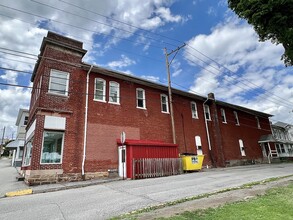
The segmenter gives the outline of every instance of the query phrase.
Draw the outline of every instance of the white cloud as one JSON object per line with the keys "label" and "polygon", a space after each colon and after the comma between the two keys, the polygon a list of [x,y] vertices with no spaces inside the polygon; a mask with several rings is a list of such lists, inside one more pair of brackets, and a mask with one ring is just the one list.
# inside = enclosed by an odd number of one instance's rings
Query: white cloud
{"label": "white cloud", "polygon": [[156,12],[162,19],[168,22],[178,22],[182,21],[182,17],[178,15],[173,16],[171,13],[170,9],[169,8],[161,7],[157,9]]}
{"label": "white cloud", "polygon": [[155,82],[159,82],[160,78],[156,76],[147,75],[143,75],[140,77],[150,81]]}
{"label": "white cloud", "polygon": [[[281,45],[276,46],[269,42],[259,42],[258,37],[251,26],[244,23],[240,23],[238,19],[227,18],[225,22],[219,24],[211,29],[211,33],[207,35],[199,35],[192,38],[188,43],[189,47],[185,47],[184,55],[190,65],[201,68],[201,70],[194,74],[194,83],[189,89],[201,94],[215,93],[216,98],[232,103],[276,115],[274,118],[285,121],[290,117],[289,111],[293,109],[293,78],[290,73],[293,69],[289,68],[285,69],[283,63],[280,59],[284,49]],[[204,55],[198,52],[203,51]],[[206,58],[211,57],[213,60]],[[222,64],[222,66],[217,65]]]}
{"label": "white cloud", "polygon": [[121,59],[116,61],[112,61],[107,64],[108,67],[116,69],[118,69],[116,68],[120,69],[124,67],[127,67],[131,65],[135,64],[137,63],[133,60],[132,60],[126,56],[122,54],[121,57]]}
{"label": "white cloud", "polygon": [[181,64],[178,60],[174,59],[171,65],[171,71],[172,69],[171,73],[172,77],[176,77],[180,75],[181,74],[183,70],[181,68]]}

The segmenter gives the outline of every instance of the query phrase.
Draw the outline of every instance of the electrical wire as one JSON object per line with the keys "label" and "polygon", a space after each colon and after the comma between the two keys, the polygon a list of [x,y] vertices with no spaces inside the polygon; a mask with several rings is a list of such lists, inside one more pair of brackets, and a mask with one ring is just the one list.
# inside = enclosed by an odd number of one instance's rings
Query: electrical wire
{"label": "electrical wire", "polygon": [[[37,16],[39,15],[32,14],[34,13],[25,12],[21,10],[13,8],[6,6],[7,7],[13,10],[14,9],[23,13],[28,13],[28,14]],[[241,89],[245,89],[245,88],[238,86],[240,85],[235,85],[237,86],[241,88]],[[271,97],[269,98],[273,98],[278,101],[280,100],[275,99],[277,98]],[[63,23],[63,24],[67,25],[71,25],[69,24]],[[53,20],[54,21],[61,23],[59,21]],[[201,59],[200,60],[202,61],[206,63],[206,62]],[[188,61],[190,61],[196,64],[196,63],[190,60]],[[50,18],[46,18],[44,17],[42,18],[48,19]],[[215,68],[218,70],[220,69]],[[40,17],[42,17],[42,16],[38,16]],[[49,20],[52,21],[52,19]],[[198,56],[197,59],[199,59]],[[245,84],[246,86],[248,85],[246,84]],[[191,55],[193,56],[192,53]],[[206,57],[208,58],[207,55]],[[275,103],[278,104],[280,103]],[[35,0],[34,2],[36,2]],[[79,28],[78,26],[77,28]],[[88,31],[90,31],[89,29]],[[202,65],[201,67],[203,67]],[[211,67],[213,67],[212,65]],[[253,89],[255,89],[254,87]],[[250,92],[252,92],[251,90]]]}

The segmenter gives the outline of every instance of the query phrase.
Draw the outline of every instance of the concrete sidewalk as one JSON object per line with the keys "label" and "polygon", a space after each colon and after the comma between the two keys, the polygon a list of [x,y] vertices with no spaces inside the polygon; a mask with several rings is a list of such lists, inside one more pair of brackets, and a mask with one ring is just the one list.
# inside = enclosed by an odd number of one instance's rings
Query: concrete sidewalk
{"label": "concrete sidewalk", "polygon": [[5,157],[1,157],[0,162],[0,198],[4,197],[7,192],[23,190],[26,190],[30,188],[22,181],[17,181],[16,177],[18,176],[18,172],[16,168],[11,166],[11,159]]}
{"label": "concrete sidewalk", "polygon": [[14,196],[32,194],[42,193],[70,189],[75,188],[79,188],[88,186],[101,184],[109,182],[116,181],[120,180],[122,178],[108,178],[91,180],[75,182],[70,182],[51,184],[38,185],[34,186],[30,186],[26,185],[23,181],[17,181],[16,177],[19,176],[17,168],[11,166],[11,160],[5,157],[0,159],[0,198],[8,196]]}

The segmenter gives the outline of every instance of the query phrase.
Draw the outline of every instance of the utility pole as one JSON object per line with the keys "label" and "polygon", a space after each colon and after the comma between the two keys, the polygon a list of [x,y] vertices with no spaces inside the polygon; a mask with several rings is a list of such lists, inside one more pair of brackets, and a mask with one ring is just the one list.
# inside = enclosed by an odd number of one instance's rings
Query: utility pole
{"label": "utility pole", "polygon": [[[174,119],[173,104],[172,95],[171,84],[170,67],[170,66],[172,62],[176,56],[179,50],[185,46],[186,46],[185,42],[183,45],[174,50],[173,50],[169,53],[168,53],[166,48],[164,48],[165,55],[166,61],[167,72],[168,80],[168,85],[169,103],[170,107],[171,123],[172,129],[173,143],[176,144],[176,139],[175,124]],[[176,54],[173,57],[169,63],[168,56],[169,56],[174,53]]]}
{"label": "utility pole", "polygon": [[4,125],[2,137],[1,145],[4,145],[4,139],[5,131],[5,127]]}

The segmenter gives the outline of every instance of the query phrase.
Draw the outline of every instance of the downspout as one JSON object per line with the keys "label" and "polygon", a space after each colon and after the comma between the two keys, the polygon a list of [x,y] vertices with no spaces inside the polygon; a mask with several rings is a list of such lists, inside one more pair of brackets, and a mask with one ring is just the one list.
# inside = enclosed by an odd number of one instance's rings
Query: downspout
{"label": "downspout", "polygon": [[85,180],[85,173],[84,169],[86,156],[86,149],[87,133],[87,129],[88,113],[88,99],[89,83],[89,75],[93,67],[93,65],[91,65],[91,66],[88,72],[87,71],[86,82],[86,92],[85,96],[86,98],[85,109],[85,113],[84,130],[84,136],[83,151],[82,168],[82,179]]}
{"label": "downspout", "polygon": [[[210,138],[208,126],[206,116],[204,115],[205,120],[206,134],[207,132],[208,145],[210,151],[211,149],[211,147]],[[208,97],[203,104],[203,106],[204,114],[205,114],[205,104],[209,99]]]}
{"label": "downspout", "polygon": [[215,164],[213,156],[211,150],[210,136],[208,126],[207,120],[205,114],[205,104],[209,99],[208,97],[203,104],[204,117],[205,121],[205,125],[207,137],[209,150],[209,154],[211,159],[212,165],[216,167]]}

